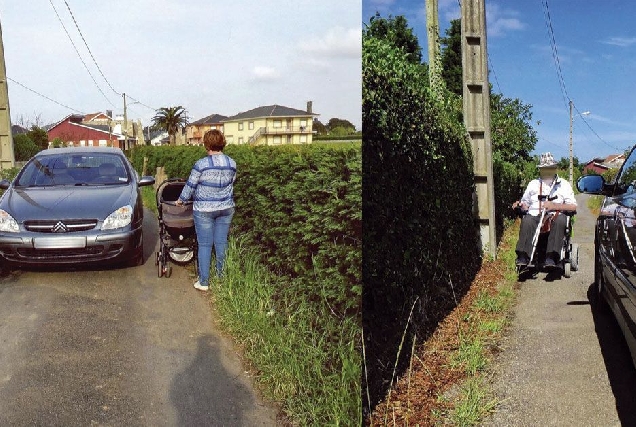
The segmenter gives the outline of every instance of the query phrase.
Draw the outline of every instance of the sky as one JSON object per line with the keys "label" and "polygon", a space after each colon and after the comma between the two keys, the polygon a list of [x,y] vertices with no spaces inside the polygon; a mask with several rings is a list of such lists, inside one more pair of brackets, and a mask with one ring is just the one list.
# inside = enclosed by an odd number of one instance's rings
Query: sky
{"label": "sky", "polygon": [[[570,124],[569,100],[574,104],[572,141],[574,156],[583,162],[615,153],[621,153],[636,144],[636,27],[633,20],[636,15],[636,2],[629,0],[584,1],[574,0],[485,0],[486,7],[487,45],[490,67],[489,79],[494,91],[532,106],[532,125],[539,138],[533,154],[551,152],[555,158],[569,158]],[[362,9],[363,26],[378,12],[383,17],[404,15],[418,38],[424,59],[428,57],[426,27],[425,0],[363,0]],[[443,37],[451,21],[460,17],[460,0],[439,0],[439,24]]]}
{"label": "sky", "polygon": [[71,114],[113,111],[114,115],[123,115],[125,93],[128,120],[141,120],[144,126],[149,125],[157,108],[181,105],[186,108],[189,120],[194,121],[212,114],[231,116],[261,106],[276,104],[306,111],[308,101],[312,101],[313,111],[325,125],[331,118],[346,119],[361,129],[361,0],[231,1],[187,0],[32,0],[26,1],[0,0],[0,19],[8,85],[10,114],[13,124],[44,125],[58,122]]}

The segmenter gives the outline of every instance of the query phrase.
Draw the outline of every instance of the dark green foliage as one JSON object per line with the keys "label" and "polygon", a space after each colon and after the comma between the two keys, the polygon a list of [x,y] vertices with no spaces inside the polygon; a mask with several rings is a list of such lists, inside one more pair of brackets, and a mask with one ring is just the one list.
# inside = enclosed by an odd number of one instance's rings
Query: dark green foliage
{"label": "dark green foliage", "polygon": [[27,134],[18,134],[13,137],[14,149],[14,157],[16,161],[25,161],[30,159],[35,154],[40,151],[40,149]]}
{"label": "dark green foliage", "polygon": [[471,283],[480,263],[478,228],[473,213],[474,180],[470,147],[463,127],[457,120],[456,113],[437,104],[427,85],[428,79],[422,67],[409,61],[409,57],[390,42],[365,35],[363,39],[363,200],[364,233],[363,238],[363,327],[365,339],[367,380],[362,389],[369,392],[372,406],[383,397],[391,378],[402,334],[406,327],[410,311],[414,307],[413,316],[399,361],[400,368],[404,368],[409,359],[410,344],[416,334],[419,343],[429,335],[440,320],[452,309]]}
{"label": "dark green foliage", "polygon": [[47,149],[48,147],[48,136],[47,131],[35,125],[33,125],[27,134],[32,141],[38,146],[40,150]]}
{"label": "dark green foliage", "polygon": [[441,53],[442,76],[445,82],[447,89],[457,95],[462,96],[463,93],[462,72],[461,37],[461,19],[456,19],[451,21],[451,25],[446,31],[446,37],[440,38],[440,43],[443,47]]}
{"label": "dark green foliage", "polygon": [[413,63],[420,64],[422,60],[421,48],[418,40],[412,29],[408,25],[406,18],[402,16],[382,18],[378,12],[375,16],[371,17],[368,25],[364,28],[363,33],[365,37],[385,40],[394,46],[401,49],[405,52],[407,61]]}
{"label": "dark green foliage", "polygon": [[[359,143],[342,143],[271,147],[229,145],[224,151],[237,162],[237,179],[235,185],[235,199],[237,210],[232,226],[233,232],[247,235],[260,250],[263,262],[272,270],[289,278],[288,289],[281,289],[281,293],[292,291],[306,293],[307,298],[328,303],[338,315],[359,315],[361,288],[362,223],[361,192],[361,151]],[[132,150],[130,157],[135,168],[141,172],[144,157],[148,158],[148,174],[154,174],[157,166],[165,165],[166,174],[170,177],[188,177],[194,162],[205,155],[203,147],[178,146],[160,147],[142,146]]]}

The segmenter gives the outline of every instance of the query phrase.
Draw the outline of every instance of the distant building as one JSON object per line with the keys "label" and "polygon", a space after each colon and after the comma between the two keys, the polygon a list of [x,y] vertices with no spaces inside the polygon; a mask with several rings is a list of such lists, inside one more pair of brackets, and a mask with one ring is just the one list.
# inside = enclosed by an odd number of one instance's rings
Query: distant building
{"label": "distant building", "polygon": [[203,142],[203,137],[206,132],[212,129],[217,129],[223,132],[223,121],[227,119],[228,117],[218,114],[212,114],[189,124],[185,127],[186,133],[186,140],[189,145],[201,145]]}
{"label": "distant building", "polygon": [[595,158],[587,162],[583,168],[583,174],[587,174],[591,173],[602,174],[610,169],[617,169],[621,167],[625,160],[625,154],[612,154],[604,158]]}
{"label": "distant building", "polygon": [[311,144],[313,134],[312,127],[314,114],[311,109],[312,102],[308,102],[306,111],[278,105],[262,106],[227,118],[223,123],[224,132],[228,144],[245,144],[268,145],[295,144]]}
{"label": "distant building", "polygon": [[96,113],[85,115],[77,114],[73,114],[66,117],[59,122],[49,126],[47,132],[50,146],[57,137],[63,142],[65,146],[74,146],[78,147],[87,146],[108,146],[115,147],[125,150],[129,149],[138,144],[144,144],[143,136],[140,131],[141,127],[140,123],[128,122],[128,132],[124,132],[123,125],[123,120],[119,120],[111,118],[112,112],[105,113]]}

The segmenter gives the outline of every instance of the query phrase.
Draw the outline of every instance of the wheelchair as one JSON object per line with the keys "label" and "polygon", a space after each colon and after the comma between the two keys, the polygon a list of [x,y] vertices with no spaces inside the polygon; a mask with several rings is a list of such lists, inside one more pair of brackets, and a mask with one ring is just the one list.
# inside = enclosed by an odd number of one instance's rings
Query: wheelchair
{"label": "wheelchair", "polygon": [[[545,262],[548,237],[549,233],[539,233],[533,241],[532,255],[528,264],[523,266],[516,265],[516,269],[519,279],[529,276],[535,279],[539,272],[557,273],[559,276],[570,277],[573,271],[577,271],[579,267],[579,245],[571,241],[572,236],[573,218],[576,212],[560,212],[560,215],[566,216],[566,224],[563,242],[561,249],[559,262],[556,264],[556,268],[552,268],[548,271],[544,266]],[[526,213],[516,209],[514,210],[518,216],[524,216]],[[541,220],[538,225],[539,230],[541,227]]]}

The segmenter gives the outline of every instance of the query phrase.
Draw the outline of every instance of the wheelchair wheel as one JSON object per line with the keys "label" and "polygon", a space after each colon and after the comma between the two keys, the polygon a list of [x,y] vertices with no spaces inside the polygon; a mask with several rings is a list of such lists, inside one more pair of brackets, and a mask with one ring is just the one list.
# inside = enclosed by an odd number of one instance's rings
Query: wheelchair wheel
{"label": "wheelchair wheel", "polygon": [[569,262],[565,262],[564,265],[564,275],[566,278],[570,278],[571,276],[571,263]]}
{"label": "wheelchair wheel", "polygon": [[572,244],[571,247],[570,259],[571,263],[571,267],[572,271],[578,271],[579,265],[578,266],[579,256],[579,245],[577,244]]}

